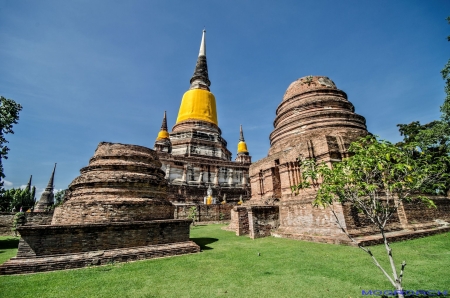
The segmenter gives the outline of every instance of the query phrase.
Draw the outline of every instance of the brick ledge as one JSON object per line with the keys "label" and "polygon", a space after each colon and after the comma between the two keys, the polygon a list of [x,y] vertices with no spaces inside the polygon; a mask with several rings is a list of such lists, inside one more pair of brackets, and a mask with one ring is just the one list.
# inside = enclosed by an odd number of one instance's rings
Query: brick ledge
{"label": "brick ledge", "polygon": [[118,262],[126,262],[166,257],[200,252],[200,247],[192,241],[169,244],[154,245],[137,247],[85,252],[86,253],[79,253],[56,255],[48,257],[22,258],[13,258],[4,263],[0,267],[0,275],[25,274],[58,270],[73,269],[81,268],[96,265],[105,265]]}

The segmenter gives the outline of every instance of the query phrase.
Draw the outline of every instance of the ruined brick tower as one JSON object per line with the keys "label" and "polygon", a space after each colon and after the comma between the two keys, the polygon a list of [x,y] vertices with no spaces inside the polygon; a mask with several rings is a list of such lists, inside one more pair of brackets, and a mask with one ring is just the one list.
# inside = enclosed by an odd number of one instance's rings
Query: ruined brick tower
{"label": "ruined brick tower", "polygon": [[235,161],[231,161],[232,154],[227,148],[227,142],[221,136],[221,130],[218,125],[215,96],[210,91],[210,82],[208,72],[206,54],[205,29],[203,31],[199,53],[193,76],[190,80],[189,90],[183,95],[176,122],[169,134],[167,127],[167,119],[165,113],[162,126],[155,143],[154,148],[158,153],[159,159],[162,163],[162,169],[167,173],[165,177],[169,184],[168,191],[168,199],[173,202],[184,203],[202,203],[208,186],[212,186],[213,196],[219,202],[225,195],[228,202],[238,201],[240,196],[250,198],[250,189],[248,183],[248,171],[251,159],[244,140],[241,126],[241,140],[238,146],[238,153]]}
{"label": "ruined brick tower", "polygon": [[[291,187],[303,181],[298,159],[312,158],[330,165],[348,157],[348,149],[351,143],[368,134],[364,117],[356,114],[353,104],[348,101],[346,93],[338,88],[327,76],[306,76],[295,81],[289,86],[276,112],[274,123],[274,129],[270,135],[270,147],[268,156],[250,165],[250,178],[252,198],[242,206],[234,207],[231,213],[231,221],[228,229],[235,231],[238,236],[247,234],[252,238],[264,237],[269,235],[311,241],[341,244],[352,244],[336,223],[336,219],[329,208],[315,208],[312,203],[316,196],[316,188],[301,189],[298,193],[293,193]],[[389,222],[385,232],[397,232],[388,236],[395,240],[408,239],[448,231],[449,209],[449,198],[434,196],[433,201],[437,207],[433,210],[416,201],[401,204],[396,213]],[[342,226],[358,243],[369,244],[379,243],[383,240],[378,231],[363,214],[349,204],[336,204],[333,208]]]}
{"label": "ruined brick tower", "polygon": [[347,156],[347,150],[350,144],[358,138],[367,134],[365,118],[355,113],[353,104],[348,101],[346,93],[336,87],[333,81],[326,77],[320,76],[307,76],[294,81],[288,88],[281,102],[276,111],[276,116],[274,122],[274,129],[270,135],[270,147],[268,156],[252,164],[250,170],[252,193],[252,200],[256,201],[273,197],[281,199],[291,196],[291,186],[298,184],[301,180],[297,161],[297,157],[314,158],[320,161],[329,162],[338,161]]}
{"label": "ruined brick tower", "polygon": [[346,157],[350,143],[367,134],[365,118],[355,113],[354,105],[348,100],[345,92],[338,89],[332,80],[323,76],[306,76],[291,83],[285,93],[281,102],[276,111],[276,116],[274,122],[274,129],[270,135],[270,147],[268,156],[250,165],[250,176],[252,196],[251,204],[265,204],[275,199],[279,199],[279,227],[275,234],[281,236],[290,237],[294,235],[303,235],[294,238],[306,239],[306,235],[320,235],[324,236],[337,235],[342,236],[340,230],[333,224],[332,215],[328,210],[314,208],[311,203],[315,195],[315,190],[304,190],[301,195],[294,196],[290,187],[301,182],[301,175],[298,163],[298,158],[314,158],[320,162],[332,163]]}

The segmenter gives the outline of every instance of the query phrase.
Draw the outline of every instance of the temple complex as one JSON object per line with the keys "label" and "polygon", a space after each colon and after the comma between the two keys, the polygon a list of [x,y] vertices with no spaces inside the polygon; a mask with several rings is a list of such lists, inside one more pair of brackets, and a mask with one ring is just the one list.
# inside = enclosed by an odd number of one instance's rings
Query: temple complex
{"label": "temple complex", "polygon": [[[44,218],[44,212],[36,212],[38,216],[28,215],[28,222],[16,228],[21,236],[17,256],[0,266],[0,274],[18,274],[74,268],[199,252],[201,247],[189,239],[191,216],[197,221],[210,222],[232,219],[227,229],[235,231],[238,236],[248,234],[251,238],[272,236],[330,243],[349,243],[349,239],[336,224],[330,209],[313,207],[312,203],[316,195],[316,189],[303,189],[295,193],[291,189],[303,180],[298,161],[309,157],[330,165],[349,156],[348,149],[353,141],[368,134],[364,117],[357,114],[346,93],[338,88],[332,80],[324,76],[305,76],[290,84],[277,109],[270,140],[270,148],[266,157],[253,163],[240,125],[236,159],[232,162],[232,154],[222,136],[217,115],[215,96],[211,93],[206,56],[205,29],[202,36],[199,54],[189,88],[183,95],[175,124],[169,133],[167,115],[164,111],[161,127],[154,144],[154,150],[142,146],[100,142],[88,165],[80,170],[80,175],[69,185],[64,203],[56,208],[50,220]],[[441,224],[450,222],[450,200],[446,197],[436,197],[432,198],[437,208],[425,208],[420,202],[402,203],[396,213],[390,220],[385,231],[395,233],[398,239],[408,239],[450,230],[450,226]],[[381,238],[374,236],[377,232],[366,218],[353,206],[336,204],[334,209],[343,227],[353,237],[373,237],[362,239],[359,243],[377,243]],[[53,190],[56,163],[49,182],[36,207],[36,211],[44,211],[54,204]]]}
{"label": "temple complex", "polygon": [[227,142],[222,138],[217,115],[215,96],[210,91],[211,83],[209,79],[206,56],[205,29],[203,31],[199,54],[193,75],[190,81],[190,89],[183,95],[175,125],[169,133],[167,126],[167,117],[165,111],[161,128],[155,141],[154,148],[157,152],[168,184],[168,200],[177,203],[203,203],[207,194],[207,188],[211,187],[213,200],[206,202],[238,202],[240,197],[250,199],[250,191],[248,179],[248,171],[251,160],[243,134],[242,125],[240,129],[240,140],[235,161],[231,160],[232,154],[227,148]]}

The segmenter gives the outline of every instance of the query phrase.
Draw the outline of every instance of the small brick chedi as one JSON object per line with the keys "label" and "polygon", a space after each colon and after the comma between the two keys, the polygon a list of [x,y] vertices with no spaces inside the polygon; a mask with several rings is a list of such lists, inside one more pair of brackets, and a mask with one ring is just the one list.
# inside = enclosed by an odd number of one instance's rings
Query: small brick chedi
{"label": "small brick chedi", "polygon": [[101,142],[98,147],[88,166],[81,169],[81,175],[70,184],[67,201],[61,206],[56,208],[51,225],[25,225],[17,228],[21,236],[17,256],[0,266],[0,274],[13,274],[56,270],[119,262],[198,252],[200,247],[189,239],[189,227],[192,220],[174,219],[174,207],[167,199],[167,184],[156,151],[141,146],[109,143]]}
{"label": "small brick chedi", "polygon": [[[329,243],[348,243],[348,239],[335,223],[334,215],[328,210],[311,206],[316,194],[314,189],[304,189],[297,195],[292,193],[291,187],[300,183],[302,178],[298,162],[299,158],[313,158],[320,162],[331,163],[340,161],[348,155],[348,149],[351,143],[359,138],[368,134],[364,117],[356,114],[353,104],[348,100],[345,92],[338,89],[332,80],[324,76],[305,76],[291,83],[276,111],[274,129],[270,135],[270,147],[268,156],[250,165],[251,200],[241,207],[235,207],[231,215],[232,220],[228,229],[235,230],[238,235],[248,234],[253,238],[269,235]],[[434,198],[437,209],[429,210],[418,203],[402,205],[387,227],[388,231],[410,231],[437,227],[435,219],[450,220],[450,204],[448,198]],[[378,233],[363,216],[351,207],[339,205],[335,207],[341,222],[350,234],[356,237],[372,235]],[[420,208],[424,216],[415,224],[411,224],[417,221],[417,212]]]}
{"label": "small brick chedi", "polygon": [[155,151],[141,146],[105,143],[101,142],[97,148],[87,167],[80,169],[81,175],[73,180],[69,187],[69,200],[59,208],[55,209],[52,224],[75,224],[144,221],[173,218],[174,206],[167,199],[167,183],[164,177],[164,173],[161,169],[161,163],[158,159]]}
{"label": "small brick chedi", "polygon": [[[54,192],[53,194],[54,189],[53,185],[54,183],[54,179],[56,167],[56,162],[55,164],[50,179],[47,186],[44,191],[40,197],[40,199],[37,203],[34,209],[35,212],[44,212],[48,210],[54,203]],[[30,180],[29,185],[31,185],[31,177]]]}

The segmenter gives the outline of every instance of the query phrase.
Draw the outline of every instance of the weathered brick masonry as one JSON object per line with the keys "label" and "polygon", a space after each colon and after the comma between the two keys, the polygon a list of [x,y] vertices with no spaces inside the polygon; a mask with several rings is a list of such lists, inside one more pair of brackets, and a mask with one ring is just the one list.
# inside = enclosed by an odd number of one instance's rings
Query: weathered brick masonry
{"label": "weathered brick masonry", "polygon": [[86,253],[64,254],[32,258],[14,258],[7,262],[7,266],[0,266],[0,275],[21,274],[59,270],[80,268],[93,265],[103,265],[110,264],[114,262],[126,262],[179,255],[199,252],[199,247],[192,241],[135,247],[85,252]]}
{"label": "weathered brick masonry", "polygon": [[141,146],[106,143],[100,143],[88,166],[80,170],[82,174],[69,185],[68,200],[60,207],[56,208],[51,225],[26,225],[18,228],[21,237],[17,256],[0,266],[0,274],[13,274],[73,268],[107,263],[113,261],[118,262],[196,252],[200,250],[199,246],[189,240],[189,226],[192,220],[180,219],[173,219],[175,207],[167,199],[167,184],[155,151]]}
{"label": "weathered brick masonry", "polygon": [[186,205],[175,205],[175,212],[174,219],[186,219],[190,213],[190,208],[195,207],[196,209],[196,222],[210,222],[225,221],[229,221],[231,217],[231,211],[234,205],[230,204],[220,204],[210,205],[198,204]]}
{"label": "weathered brick masonry", "polygon": [[[380,232],[373,224],[367,216],[361,212],[358,212],[357,208],[349,206],[348,204],[343,204],[342,209],[345,219],[345,223],[348,231],[350,235],[354,237],[358,236],[362,236],[376,234]],[[392,217],[388,222],[385,229],[386,232],[398,231],[403,229],[402,225],[397,212]]]}
{"label": "weathered brick masonry", "polygon": [[450,199],[443,197],[436,197],[432,198],[437,208],[430,208],[426,206],[423,202],[417,200],[412,202],[407,203],[403,203],[403,208],[406,214],[408,221],[408,223],[412,225],[418,223],[422,223],[431,222],[437,219],[444,220],[442,221],[450,222]]}
{"label": "weathered brick masonry", "polygon": [[230,224],[227,228],[227,230],[234,231],[235,231],[237,236],[248,235],[249,233],[249,220],[247,207],[234,207],[231,211],[231,220]]}
{"label": "weathered brick masonry", "polygon": [[234,207],[231,211],[231,220],[230,224],[225,230],[235,231],[237,236],[246,235],[253,239],[263,237],[270,236],[272,231],[279,227],[279,210],[278,206],[244,206],[240,207]]}
{"label": "weathered brick masonry", "polygon": [[249,230],[249,235],[252,239],[270,236],[272,231],[279,227],[279,210],[278,206],[253,206],[247,207],[248,212]]}
{"label": "weathered brick masonry", "polygon": [[25,213],[26,219],[26,225],[49,225],[51,224],[54,212],[52,209],[51,211],[43,212],[27,212]]}
{"label": "weathered brick masonry", "polygon": [[0,215],[0,235],[12,235],[12,230],[11,230],[15,213],[11,213],[1,212]]}
{"label": "weathered brick masonry", "polygon": [[73,225],[26,226],[18,228],[21,238],[19,245],[18,258],[47,256],[74,253],[123,248],[127,248],[160,244],[166,244],[189,241],[189,234],[190,222],[185,220],[161,220],[140,222],[95,224]]}
{"label": "weathered brick masonry", "polygon": [[[51,224],[52,219],[53,215],[53,210],[48,212],[26,212],[25,214],[26,220],[25,225],[47,225]],[[0,212],[0,234],[5,236],[9,235],[13,235],[12,228],[15,213],[6,213]]]}

